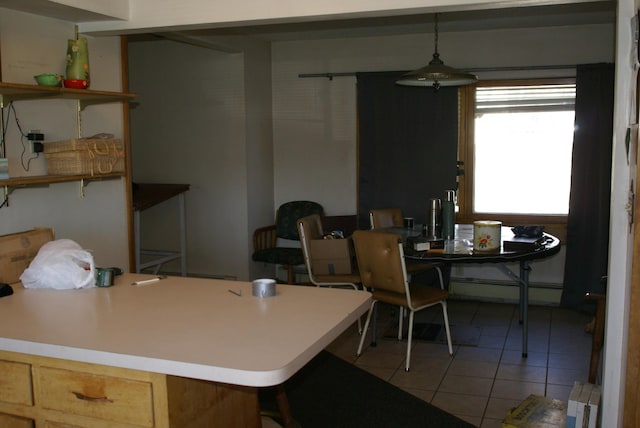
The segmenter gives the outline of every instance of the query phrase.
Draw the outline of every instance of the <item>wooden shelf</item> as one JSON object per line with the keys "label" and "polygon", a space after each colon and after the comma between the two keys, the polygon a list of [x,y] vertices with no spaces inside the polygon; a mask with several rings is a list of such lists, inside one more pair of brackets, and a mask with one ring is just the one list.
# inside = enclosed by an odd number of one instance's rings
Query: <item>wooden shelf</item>
{"label": "wooden shelf", "polygon": [[[74,100],[78,102],[78,112],[89,105],[131,101],[136,98],[136,94],[118,92],[83,89],[78,89],[0,82],[0,109],[4,109],[11,101],[28,100],[63,99]],[[10,192],[18,188],[24,188],[32,186],[47,185],[53,183],[71,182],[76,181],[80,182],[81,195],[84,196],[84,187],[89,182],[126,176],[124,172],[93,175],[52,175],[17,177],[0,180],[0,186],[3,190],[5,202]],[[0,123],[0,129],[4,128]]]}
{"label": "wooden shelf", "polygon": [[45,184],[78,181],[95,181],[104,179],[117,178],[124,176],[125,172],[116,172],[118,173],[113,173],[94,175],[53,175],[37,176],[17,177],[4,180],[0,180],[0,186],[7,187],[25,187]]}
{"label": "wooden shelf", "polygon": [[132,101],[136,96],[136,94],[107,91],[99,91],[87,89],[75,89],[59,87],[51,87],[35,85],[21,84],[0,82],[0,108],[4,108],[9,103],[13,101],[43,99],[67,99],[79,101],[81,109],[89,105],[106,103]]}

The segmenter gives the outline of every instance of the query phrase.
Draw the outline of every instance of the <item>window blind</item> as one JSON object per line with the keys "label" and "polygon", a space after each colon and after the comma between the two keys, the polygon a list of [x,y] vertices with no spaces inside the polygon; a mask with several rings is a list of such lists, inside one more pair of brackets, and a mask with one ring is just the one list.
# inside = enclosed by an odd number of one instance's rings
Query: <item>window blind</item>
{"label": "window blind", "polygon": [[476,114],[493,113],[520,112],[551,111],[573,111],[575,104],[575,95],[576,93],[575,84],[565,84],[561,85],[527,86],[512,86],[476,87]]}

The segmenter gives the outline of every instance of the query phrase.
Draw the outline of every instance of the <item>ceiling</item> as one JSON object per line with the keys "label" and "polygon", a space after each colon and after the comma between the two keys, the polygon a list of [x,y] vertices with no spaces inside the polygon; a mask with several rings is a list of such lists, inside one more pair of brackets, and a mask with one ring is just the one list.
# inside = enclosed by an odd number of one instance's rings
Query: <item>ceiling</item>
{"label": "ceiling", "polygon": [[0,7],[24,12],[47,17],[76,23],[112,20],[119,17],[83,9],[79,7],[75,7],[52,1],[40,0],[0,0]]}
{"label": "ceiling", "polygon": [[[434,14],[398,16],[319,21],[203,29],[179,32],[195,37],[228,36],[250,36],[273,41],[301,40],[335,38],[382,36],[431,32],[434,28]],[[439,30],[444,32],[471,31],[501,28],[518,28],[615,23],[617,2],[613,1],[596,1],[592,2],[523,7],[447,12],[439,14]]]}
{"label": "ceiling", "polygon": [[[212,23],[210,27],[191,30],[183,30],[178,33],[155,33],[159,35],[199,38],[209,38],[217,36],[250,36],[272,41],[302,40],[336,38],[383,36],[433,32],[434,28],[434,14],[423,14],[347,19],[324,18],[312,21],[244,26],[220,26]],[[439,30],[443,32],[475,31],[479,30],[503,28],[518,28],[615,23],[617,2],[613,0],[597,0],[576,3],[539,5],[527,6],[527,1],[517,7],[504,7],[488,9],[442,12],[439,17]],[[115,19],[114,17],[65,5],[61,3],[41,0],[0,0],[0,8],[13,9],[77,23]],[[149,36],[129,34],[130,40],[143,39]]]}

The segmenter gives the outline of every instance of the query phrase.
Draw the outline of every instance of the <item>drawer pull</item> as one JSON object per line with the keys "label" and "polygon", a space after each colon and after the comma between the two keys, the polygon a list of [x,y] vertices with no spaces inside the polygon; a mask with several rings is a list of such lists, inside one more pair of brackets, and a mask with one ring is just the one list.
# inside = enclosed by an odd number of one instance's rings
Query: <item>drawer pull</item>
{"label": "drawer pull", "polygon": [[106,397],[91,397],[78,392],[72,391],[71,391],[75,396],[78,399],[91,402],[104,402],[113,403],[113,400],[110,399]]}

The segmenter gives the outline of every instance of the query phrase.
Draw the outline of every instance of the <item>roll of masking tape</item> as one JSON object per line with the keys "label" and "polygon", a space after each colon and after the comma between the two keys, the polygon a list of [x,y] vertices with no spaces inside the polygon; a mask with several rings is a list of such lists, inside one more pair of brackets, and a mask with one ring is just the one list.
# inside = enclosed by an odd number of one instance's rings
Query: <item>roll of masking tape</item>
{"label": "roll of masking tape", "polygon": [[490,221],[486,220],[484,221],[474,221],[474,235],[473,248],[474,252],[499,252],[501,245],[501,231],[502,223],[499,221]]}
{"label": "roll of masking tape", "polygon": [[272,279],[257,279],[252,282],[252,294],[253,296],[262,298],[276,296],[276,281]]}

